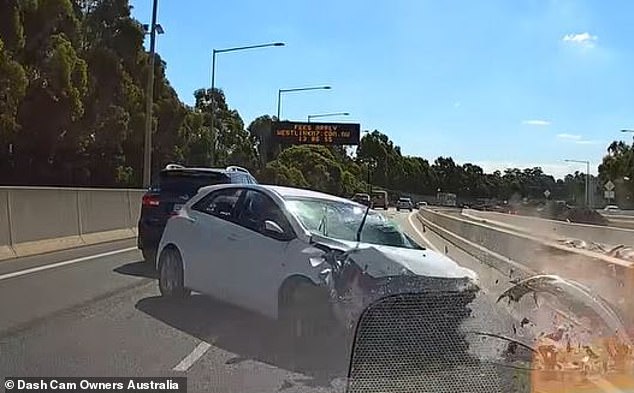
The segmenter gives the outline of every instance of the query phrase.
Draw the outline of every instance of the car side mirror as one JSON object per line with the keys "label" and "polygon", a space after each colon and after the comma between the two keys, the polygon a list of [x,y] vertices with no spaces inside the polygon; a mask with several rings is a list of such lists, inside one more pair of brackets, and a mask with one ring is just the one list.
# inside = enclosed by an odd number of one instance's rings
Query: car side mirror
{"label": "car side mirror", "polygon": [[266,220],[264,223],[264,230],[268,233],[273,234],[278,236],[280,235],[284,235],[284,230],[275,222],[270,220]]}

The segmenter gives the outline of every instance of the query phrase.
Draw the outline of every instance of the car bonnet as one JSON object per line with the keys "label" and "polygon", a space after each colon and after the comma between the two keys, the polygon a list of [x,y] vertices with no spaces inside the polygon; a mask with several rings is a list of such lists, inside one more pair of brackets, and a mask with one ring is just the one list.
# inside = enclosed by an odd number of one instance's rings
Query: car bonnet
{"label": "car bonnet", "polygon": [[429,277],[452,278],[469,278],[477,281],[477,274],[469,269],[462,267],[452,260],[439,253],[426,249],[420,250],[389,246],[361,243],[338,240],[350,249],[350,258],[366,272],[374,278],[411,274]]}

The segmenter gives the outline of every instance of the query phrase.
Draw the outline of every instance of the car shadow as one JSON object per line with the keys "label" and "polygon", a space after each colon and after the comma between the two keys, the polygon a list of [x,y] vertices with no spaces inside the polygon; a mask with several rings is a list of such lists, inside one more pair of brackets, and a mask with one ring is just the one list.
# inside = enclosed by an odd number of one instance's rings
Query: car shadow
{"label": "car shadow", "polygon": [[137,309],[171,326],[210,344],[235,354],[236,356],[228,360],[226,364],[235,364],[250,360],[260,361],[283,369],[304,374],[307,378],[294,381],[309,386],[331,387],[334,379],[347,377],[349,361],[345,346],[340,339],[322,342],[307,349],[292,348],[288,337],[283,337],[279,324],[264,317],[214,300],[202,295],[193,295],[184,300],[171,300],[158,296],[141,299],[136,305]]}
{"label": "car shadow", "polygon": [[112,270],[120,274],[141,277],[150,278],[154,279],[158,279],[158,273],[154,267],[154,266],[144,261],[135,262],[124,264]]}

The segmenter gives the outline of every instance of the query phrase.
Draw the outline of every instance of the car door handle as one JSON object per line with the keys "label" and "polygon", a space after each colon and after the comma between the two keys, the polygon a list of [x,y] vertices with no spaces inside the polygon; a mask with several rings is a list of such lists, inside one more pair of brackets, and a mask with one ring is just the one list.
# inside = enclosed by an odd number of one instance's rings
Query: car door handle
{"label": "car door handle", "polygon": [[227,240],[231,241],[235,241],[238,240],[238,236],[234,234],[230,234],[227,238]]}

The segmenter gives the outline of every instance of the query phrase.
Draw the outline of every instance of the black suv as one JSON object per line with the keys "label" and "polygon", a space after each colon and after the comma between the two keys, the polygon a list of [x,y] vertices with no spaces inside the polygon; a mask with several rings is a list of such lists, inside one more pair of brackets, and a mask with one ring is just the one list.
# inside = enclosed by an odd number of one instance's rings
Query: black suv
{"label": "black suv", "polygon": [[150,188],[142,197],[142,205],[138,228],[137,246],[142,252],[145,262],[154,263],[155,254],[165,226],[169,218],[177,213],[180,208],[192,197],[198,192],[199,188],[210,185],[231,183],[242,184],[257,184],[256,180],[246,169],[234,166],[230,166],[225,169],[184,167],[179,165],[170,164],[160,172],[158,184]]}

